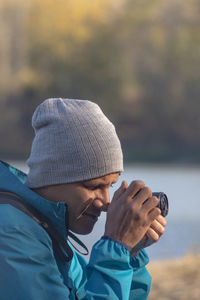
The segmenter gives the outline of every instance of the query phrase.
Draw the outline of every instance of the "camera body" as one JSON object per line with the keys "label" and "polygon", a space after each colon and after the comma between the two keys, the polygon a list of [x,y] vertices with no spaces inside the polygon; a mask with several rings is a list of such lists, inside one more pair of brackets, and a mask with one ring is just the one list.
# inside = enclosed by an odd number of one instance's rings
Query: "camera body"
{"label": "camera body", "polygon": [[168,199],[165,193],[161,192],[153,192],[153,196],[155,196],[159,199],[159,203],[158,203],[157,207],[160,208],[161,212],[161,215],[164,217],[166,217],[168,213],[169,209],[169,206]]}

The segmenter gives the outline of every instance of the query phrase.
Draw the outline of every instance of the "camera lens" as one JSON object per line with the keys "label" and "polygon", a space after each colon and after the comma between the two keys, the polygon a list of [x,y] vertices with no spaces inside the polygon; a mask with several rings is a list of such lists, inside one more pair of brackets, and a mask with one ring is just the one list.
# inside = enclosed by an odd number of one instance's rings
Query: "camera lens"
{"label": "camera lens", "polygon": [[155,192],[154,191],[153,196],[155,196],[159,199],[159,203],[158,203],[157,207],[160,208],[161,212],[161,215],[165,217],[166,216],[167,216],[169,208],[168,199],[166,195],[167,194],[165,194],[162,192]]}

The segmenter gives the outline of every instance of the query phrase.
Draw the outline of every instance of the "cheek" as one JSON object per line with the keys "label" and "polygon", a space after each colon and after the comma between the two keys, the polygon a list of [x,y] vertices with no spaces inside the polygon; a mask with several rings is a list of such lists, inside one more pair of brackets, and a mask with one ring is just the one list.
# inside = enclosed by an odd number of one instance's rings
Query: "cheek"
{"label": "cheek", "polygon": [[68,203],[68,207],[69,215],[72,217],[78,217],[83,210],[90,206],[93,201],[93,198],[91,197],[91,193],[85,192],[81,192],[74,194],[70,199],[70,200]]}

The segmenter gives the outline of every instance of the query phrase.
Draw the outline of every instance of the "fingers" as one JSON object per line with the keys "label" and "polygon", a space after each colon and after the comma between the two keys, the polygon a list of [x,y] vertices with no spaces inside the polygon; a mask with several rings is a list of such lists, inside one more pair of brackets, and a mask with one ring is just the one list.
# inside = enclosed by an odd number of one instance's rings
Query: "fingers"
{"label": "fingers", "polygon": [[148,216],[149,227],[153,220],[158,217],[160,213],[160,209],[156,207],[159,201],[157,197],[153,196],[152,198],[152,192],[150,188],[145,186],[144,182],[138,180],[134,181],[128,186],[127,182],[123,181],[119,189],[115,192],[110,210],[115,210],[118,205],[118,211],[120,210],[123,212],[119,221],[122,222],[124,218],[128,215],[132,218],[131,214],[133,214],[133,217],[139,220],[140,219],[144,218],[144,214]]}
{"label": "fingers", "polygon": [[161,215],[159,215],[156,219],[161,225],[165,227],[167,223],[165,218]]}
{"label": "fingers", "polygon": [[128,187],[128,185],[126,181],[122,181],[122,182],[120,186],[115,192],[113,198],[114,202],[115,201],[121,197],[124,192],[125,192]]}
{"label": "fingers", "polygon": [[158,198],[154,196],[152,198],[152,192],[150,188],[146,187],[145,187],[141,189],[132,200],[132,202],[130,202],[130,204],[135,212],[140,210],[141,216],[142,216],[146,215],[148,219],[149,223],[150,221],[149,226],[153,221],[153,220],[159,216],[161,212],[159,208],[157,208],[158,202],[159,202]]}
{"label": "fingers", "polygon": [[147,231],[146,234],[151,241],[152,239],[152,242],[157,242],[159,240],[160,236],[159,234],[150,227]]}
{"label": "fingers", "polygon": [[[139,192],[140,191],[144,188],[145,188],[145,185],[143,181],[138,180],[136,181],[132,181],[131,183],[126,190],[125,194],[124,195],[127,199],[127,201],[131,201]],[[142,192],[145,193],[145,191]]]}
{"label": "fingers", "polygon": [[127,182],[123,181],[120,187],[114,194],[112,202],[115,201],[116,201],[122,197],[123,194],[123,198],[126,203],[132,202],[134,198],[134,201],[141,205],[149,198],[152,196],[152,192],[150,188],[146,187],[145,186],[144,182],[139,180],[135,180],[137,181],[132,181],[130,185],[128,186]]}
{"label": "fingers", "polygon": [[165,227],[160,223],[156,220],[154,220],[151,225],[150,228],[151,228],[159,234],[159,236],[163,234],[165,230]]}
{"label": "fingers", "polygon": [[[157,220],[159,219],[163,219],[159,216],[156,220],[153,221],[149,229],[148,229],[146,234],[148,237],[149,238],[155,241],[155,242],[159,240],[158,239],[162,236],[160,235],[163,235],[165,231],[165,227],[163,226],[166,226],[161,224],[165,222],[161,221],[163,222],[161,223]],[[165,223],[166,224],[166,220]]]}
{"label": "fingers", "polygon": [[143,181],[136,180],[138,181],[133,181],[129,186],[124,180],[118,190],[114,194],[113,199],[111,203],[108,208],[106,222],[105,231],[105,235],[110,236],[119,240],[132,247],[138,244],[138,243],[147,233],[147,238],[153,242],[157,241],[164,231],[165,222],[164,218],[160,216],[161,212],[157,206],[159,201],[157,197],[152,196],[152,192],[150,188],[146,187]]}
{"label": "fingers", "polygon": [[152,192],[150,188],[146,187],[145,186],[144,182],[139,180],[135,180],[137,181],[132,181],[130,185],[128,186],[127,182],[123,181],[120,187],[114,194],[113,200],[111,201],[117,201],[117,199],[119,199],[123,196],[124,201],[125,203],[129,203],[133,201],[133,200],[139,204],[137,205],[142,205],[148,198],[152,196]]}

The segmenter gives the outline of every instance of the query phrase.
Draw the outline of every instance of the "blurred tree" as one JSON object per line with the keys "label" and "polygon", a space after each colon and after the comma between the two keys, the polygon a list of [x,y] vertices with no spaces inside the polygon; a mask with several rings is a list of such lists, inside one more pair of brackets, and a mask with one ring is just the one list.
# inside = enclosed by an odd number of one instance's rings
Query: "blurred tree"
{"label": "blurred tree", "polygon": [[[118,24],[122,34],[119,37],[119,44],[125,44],[125,40],[130,47],[124,46],[123,50],[122,63],[125,73],[125,79],[122,91],[126,105],[123,109],[124,113],[119,113],[119,120],[121,133],[125,147],[128,151],[128,156],[133,157],[135,152],[136,157],[158,160],[164,160],[173,158],[178,159],[193,159],[195,154],[197,157],[200,147],[200,140],[192,137],[198,137],[199,125],[200,118],[197,116],[197,112],[200,107],[200,103],[197,99],[200,91],[197,83],[200,75],[198,68],[200,57],[200,37],[198,33],[200,23],[197,1],[169,1],[165,2],[157,1],[145,1],[126,1],[126,5],[120,21]],[[134,130],[126,131],[127,125]],[[192,84],[193,92],[187,88]],[[191,99],[193,93],[197,95]],[[189,153],[194,156],[189,157]]]}
{"label": "blurred tree", "polygon": [[[200,141],[199,137],[200,125],[199,111],[200,107],[199,97],[200,91],[199,83],[200,37],[199,33],[200,25],[199,11],[200,12],[199,0],[170,0],[166,1],[152,0],[67,0],[42,0],[0,0],[0,61],[1,65],[0,84],[0,106],[2,114],[0,122],[0,136],[6,135],[5,145],[1,146],[0,153],[16,153],[27,154],[33,134],[30,124],[31,115],[35,107],[44,99],[48,97],[67,97],[93,99],[99,103],[108,116],[115,122],[125,151],[125,158],[140,160],[190,160],[200,161]],[[13,137],[20,142],[15,144]],[[24,144],[23,150],[19,147]]]}
{"label": "blurred tree", "polygon": [[[117,10],[114,5],[114,1],[101,0],[89,1],[84,0],[68,1],[60,0],[56,2],[52,0],[46,0],[44,1],[36,1],[32,12],[29,24],[30,31],[30,48],[29,52],[31,69],[37,74],[39,74],[38,90],[42,96],[59,95],[73,97],[89,98],[105,96],[113,84],[108,83],[115,77],[113,70],[114,65],[112,62],[111,54],[114,49],[113,41],[111,38],[110,25],[111,23],[109,10]],[[104,100],[105,105],[110,102]]]}
{"label": "blurred tree", "polygon": [[26,27],[28,15],[30,8],[30,1],[25,2],[21,0],[17,1],[11,0],[1,1],[0,6],[0,46],[0,54],[1,72],[0,81],[1,93],[7,93],[10,89],[12,83],[12,90],[14,91],[21,87],[21,80],[23,76],[23,72],[27,73],[26,72],[28,56],[27,49],[27,34]]}
{"label": "blurred tree", "polygon": [[1,66],[0,79],[0,109],[1,113],[0,124],[0,128],[1,144],[0,153],[6,156],[11,156],[14,151],[16,156],[21,155],[22,151],[21,146],[25,142],[23,137],[18,129],[20,122],[22,108],[18,104],[16,100],[18,96],[23,88],[24,79],[28,72],[27,65],[28,61],[27,42],[27,36],[26,25],[30,7],[30,1],[28,0],[25,2],[21,0],[18,1],[10,0],[0,2],[0,62]]}

